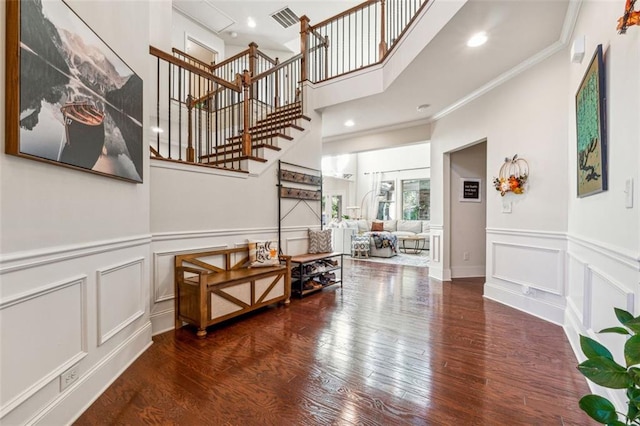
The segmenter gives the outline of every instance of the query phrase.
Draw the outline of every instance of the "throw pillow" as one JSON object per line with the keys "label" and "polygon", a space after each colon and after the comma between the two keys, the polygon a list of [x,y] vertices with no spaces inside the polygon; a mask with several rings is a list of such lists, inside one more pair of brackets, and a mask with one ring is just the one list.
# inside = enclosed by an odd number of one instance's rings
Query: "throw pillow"
{"label": "throw pillow", "polygon": [[373,221],[372,224],[371,231],[376,232],[380,232],[384,231],[384,223],[382,222]]}
{"label": "throw pillow", "polygon": [[332,242],[332,238],[331,229],[316,231],[310,229],[308,230],[309,240],[309,248],[308,253],[312,254],[319,253],[327,253],[333,251]]}
{"label": "throw pillow", "polygon": [[275,241],[265,241],[248,241],[249,253],[249,267],[260,267],[275,266],[280,264],[278,253],[278,243]]}

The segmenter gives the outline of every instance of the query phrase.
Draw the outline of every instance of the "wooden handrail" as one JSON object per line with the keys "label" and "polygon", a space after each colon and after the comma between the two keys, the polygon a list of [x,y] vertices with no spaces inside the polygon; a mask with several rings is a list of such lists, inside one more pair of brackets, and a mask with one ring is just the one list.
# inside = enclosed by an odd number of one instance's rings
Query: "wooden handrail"
{"label": "wooden handrail", "polygon": [[194,106],[202,102],[211,98],[217,94],[218,93],[225,89],[224,87],[219,87],[215,89],[198,98],[192,99],[191,101],[191,105]]}
{"label": "wooden handrail", "polygon": [[212,64],[208,64],[204,62],[199,59],[192,56],[176,48],[172,48],[172,53],[176,53],[189,59],[195,62],[196,62],[206,68],[209,69],[211,68]]}
{"label": "wooden handrail", "polygon": [[237,92],[241,92],[242,88],[227,81],[189,63],[173,56],[153,46],[149,46],[149,52],[150,54],[177,66],[181,67],[195,74],[213,81],[229,89]]}
{"label": "wooden handrail", "polygon": [[256,52],[256,54],[267,61],[273,65],[276,65],[277,63],[277,59],[273,59],[258,49]]}
{"label": "wooden handrail", "polygon": [[264,78],[273,73],[276,72],[281,69],[298,60],[302,57],[302,54],[298,54],[279,64],[260,74],[252,78],[252,82],[257,81]]}
{"label": "wooden handrail", "polygon": [[212,72],[223,66],[228,64],[244,56],[248,56],[250,51],[248,47],[247,49],[246,49],[231,57],[224,60],[223,61],[212,66]]}
{"label": "wooden handrail", "polygon": [[364,2],[351,8],[332,17],[328,18],[323,21],[319,23],[309,27],[310,30],[314,30],[318,28],[322,27],[333,21],[337,20],[352,13],[368,7],[374,4],[379,2],[381,0],[368,0]]}

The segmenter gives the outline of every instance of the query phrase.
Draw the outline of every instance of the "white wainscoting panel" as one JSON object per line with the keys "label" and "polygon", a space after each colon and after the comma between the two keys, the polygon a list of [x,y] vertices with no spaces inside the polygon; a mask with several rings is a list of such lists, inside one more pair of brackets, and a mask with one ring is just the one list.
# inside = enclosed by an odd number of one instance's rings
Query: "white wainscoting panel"
{"label": "white wainscoting panel", "polygon": [[[590,312],[591,323],[589,327],[597,331],[609,327],[620,325],[615,316],[613,307],[617,307],[634,313],[634,293],[632,289],[625,286],[593,266],[589,266],[588,271],[589,278],[587,281],[589,287],[590,298],[588,308]],[[601,308],[609,307],[605,309]]]}
{"label": "white wainscoting panel", "polygon": [[[640,290],[637,285],[640,281],[640,256],[629,249],[571,234],[568,237],[568,307],[575,307],[570,311],[566,311],[564,327],[569,340],[578,359],[584,359],[579,343],[579,335],[587,335],[609,348],[618,362],[624,363],[623,350],[625,336],[608,333],[598,333],[601,329],[620,325],[614,313],[614,307],[625,309],[635,315],[639,313],[637,304],[640,297]],[[601,393],[620,407],[626,406],[623,400],[623,394],[615,393]],[[575,314],[581,304],[584,315]],[[591,387],[593,391],[602,392],[602,388]]]}
{"label": "white wainscoting panel", "polygon": [[591,288],[587,281],[591,278],[588,273],[588,266],[585,261],[577,257],[571,253],[567,253],[568,284],[568,292],[567,297],[571,303],[567,307],[575,311],[572,314],[576,317],[581,319],[581,321],[587,328],[590,327],[590,310],[584,307],[589,305],[591,297],[590,292]]}
{"label": "white wainscoting panel", "polygon": [[144,270],[144,258],[137,258],[125,263],[98,270],[97,275],[97,334],[99,347],[120,331],[139,318],[144,315],[145,306],[143,298]]}
{"label": "white wainscoting panel", "polygon": [[499,279],[524,286],[541,290],[558,295],[563,295],[564,289],[564,253],[560,249],[519,244],[493,241],[491,245],[492,249],[491,258],[492,256],[491,274],[492,278]]}
{"label": "white wainscoting panel", "polygon": [[[308,237],[307,236],[303,237],[289,237],[284,240],[284,244],[283,253],[288,254],[293,253],[293,255],[304,253],[307,253],[308,247]],[[336,250],[336,247],[333,248]]]}
{"label": "white wainscoting panel", "polygon": [[153,304],[174,299],[174,274],[175,262],[174,260],[176,255],[186,254],[205,251],[209,251],[223,249],[229,246],[225,244],[221,245],[194,248],[182,250],[156,251],[153,256]]}
{"label": "white wainscoting panel", "polygon": [[432,261],[436,262],[440,262],[441,260],[441,235],[434,235],[431,239],[432,243]]}
{"label": "white wainscoting panel", "polygon": [[0,369],[2,376],[0,383],[0,419],[37,392],[87,355],[87,276],[83,275],[70,278],[58,283],[53,283],[10,298],[0,301],[0,332],[2,341],[0,347]]}

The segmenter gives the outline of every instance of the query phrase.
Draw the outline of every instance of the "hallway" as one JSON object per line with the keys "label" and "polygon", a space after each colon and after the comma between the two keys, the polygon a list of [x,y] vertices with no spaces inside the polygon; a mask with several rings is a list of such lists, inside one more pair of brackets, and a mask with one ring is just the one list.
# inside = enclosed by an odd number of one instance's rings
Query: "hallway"
{"label": "hallway", "polygon": [[345,260],[345,289],[330,288],[304,299],[293,299],[290,307],[268,309],[213,328],[206,340],[198,340],[190,329],[168,332],[155,337],[153,345],[76,421],[78,425],[126,424],[235,425],[316,425],[332,424],[399,425],[586,425],[590,421],[578,408],[577,400],[590,391],[576,367],[577,363],[561,328],[508,307],[482,298],[482,279],[462,279],[447,283],[431,282],[422,268]]}

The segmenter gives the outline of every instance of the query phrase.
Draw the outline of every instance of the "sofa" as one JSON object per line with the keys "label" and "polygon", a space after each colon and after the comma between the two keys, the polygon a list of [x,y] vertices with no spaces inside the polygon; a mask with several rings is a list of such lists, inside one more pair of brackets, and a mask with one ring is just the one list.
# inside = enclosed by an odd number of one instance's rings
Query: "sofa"
{"label": "sofa", "polygon": [[[430,222],[418,220],[398,220],[376,221],[361,219],[357,220],[343,220],[339,222],[330,223],[329,226],[332,230],[334,249],[342,251],[344,253],[351,253],[351,235],[371,236],[370,247],[370,255],[377,257],[391,257],[396,255],[398,251],[397,237],[416,236],[425,238],[425,245],[428,247],[430,239]],[[379,229],[381,223],[382,231],[372,231],[374,221]],[[395,236],[395,243],[393,238],[384,239],[383,234]]]}

